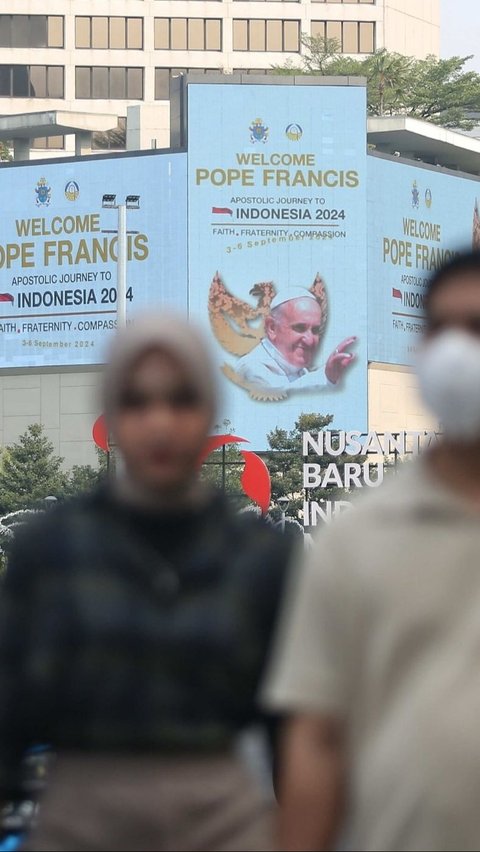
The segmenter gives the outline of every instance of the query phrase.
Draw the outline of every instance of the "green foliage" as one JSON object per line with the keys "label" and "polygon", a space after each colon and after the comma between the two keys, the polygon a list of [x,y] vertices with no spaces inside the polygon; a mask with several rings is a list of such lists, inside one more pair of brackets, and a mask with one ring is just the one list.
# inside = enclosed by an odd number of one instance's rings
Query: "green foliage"
{"label": "green foliage", "polygon": [[0,467],[0,512],[5,513],[25,509],[38,507],[47,496],[64,497],[68,477],[61,470],[63,459],[54,454],[54,447],[45,435],[43,427],[38,424],[32,424],[17,442],[4,449]]}
{"label": "green foliage", "polygon": [[[302,510],[305,497],[303,485],[303,433],[309,432],[315,435],[331,426],[333,419],[331,415],[307,414],[303,413],[299,418],[292,431],[275,428],[268,436],[270,451],[265,459],[270,471],[272,482],[272,503],[277,504],[280,497],[287,497],[290,501],[288,515],[298,518]],[[347,499],[345,489],[334,486],[330,486],[325,489],[308,490],[308,499],[317,501]],[[364,462],[363,458],[353,458],[344,453],[336,457],[325,455],[322,459],[322,469],[332,462],[336,464],[342,477],[345,462]],[[275,509],[271,513],[275,519],[279,514],[279,509]],[[334,437],[333,446],[339,446]],[[316,457],[312,461],[319,462]]]}
{"label": "green foliage", "polygon": [[74,465],[69,474],[65,491],[65,496],[72,497],[94,490],[106,477],[108,472],[108,454],[98,448],[97,449],[98,466],[86,465]]}
{"label": "green foliage", "polygon": [[[203,466],[201,474],[202,479],[217,489],[223,491],[242,505],[246,505],[247,501],[242,488],[241,479],[244,468],[244,462],[239,444],[230,444],[225,447],[215,451],[208,458]],[[216,432],[220,434],[233,435],[232,423],[228,420],[224,420],[222,424],[215,427]]]}
{"label": "green foliage", "polygon": [[10,149],[7,143],[0,141],[0,161],[12,161],[13,159]]}
{"label": "green foliage", "polygon": [[476,121],[468,117],[468,113],[480,111],[480,76],[477,72],[464,70],[464,66],[472,57],[452,57],[444,60],[432,55],[424,59],[417,59],[382,49],[361,59],[341,55],[339,41],[302,35],[302,41],[306,54],[301,57],[301,66],[296,66],[290,61],[281,66],[271,66],[274,73],[285,75],[298,74],[338,76],[361,76],[367,78],[367,93],[368,113],[373,116],[402,115],[429,121],[444,127],[469,130],[476,126]]}

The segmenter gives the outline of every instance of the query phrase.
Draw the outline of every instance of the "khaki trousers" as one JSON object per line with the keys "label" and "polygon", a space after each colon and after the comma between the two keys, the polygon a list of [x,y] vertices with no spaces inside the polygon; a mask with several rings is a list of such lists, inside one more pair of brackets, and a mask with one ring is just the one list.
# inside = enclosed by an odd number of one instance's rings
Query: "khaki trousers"
{"label": "khaki trousers", "polygon": [[29,840],[26,848],[40,852],[69,852],[141,850],[145,852],[169,850],[173,852],[234,852],[239,849],[248,852],[273,852],[273,807],[258,790],[247,771],[237,759],[231,756],[199,758],[118,757],[101,755],[67,755],[59,758],[53,772],[49,790],[41,804],[39,828]]}

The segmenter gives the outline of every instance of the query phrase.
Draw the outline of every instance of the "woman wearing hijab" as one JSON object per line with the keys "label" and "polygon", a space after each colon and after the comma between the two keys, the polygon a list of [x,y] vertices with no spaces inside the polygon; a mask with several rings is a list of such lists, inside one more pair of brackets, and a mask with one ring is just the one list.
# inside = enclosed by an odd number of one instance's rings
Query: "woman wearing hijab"
{"label": "woman wearing hijab", "polygon": [[93,494],[65,504],[36,522],[16,539],[0,601],[0,793],[5,802],[17,794],[19,757],[34,743],[53,743],[57,758],[32,850],[271,850],[270,809],[233,751],[238,732],[256,719],[255,698],[269,646],[289,550],[263,522],[242,519],[230,510],[224,499],[207,491],[198,480],[198,462],[213,424],[217,399],[213,367],[201,336],[184,322],[164,316],[138,320],[116,337],[105,374],[104,401],[109,427],[121,458],[121,468],[115,479]]}

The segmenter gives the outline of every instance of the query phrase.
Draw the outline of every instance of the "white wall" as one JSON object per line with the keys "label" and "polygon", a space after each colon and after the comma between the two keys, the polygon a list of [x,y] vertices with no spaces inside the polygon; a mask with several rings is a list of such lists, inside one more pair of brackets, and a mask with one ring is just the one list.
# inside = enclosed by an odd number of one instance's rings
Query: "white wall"
{"label": "white wall", "polygon": [[85,371],[44,372],[35,370],[27,374],[0,374],[0,447],[16,441],[23,432],[33,423],[42,423],[46,434],[53,444],[57,454],[65,458],[64,468],[68,469],[77,464],[96,464],[97,460],[92,435],[93,424],[101,412],[97,397],[99,377],[99,370]]}

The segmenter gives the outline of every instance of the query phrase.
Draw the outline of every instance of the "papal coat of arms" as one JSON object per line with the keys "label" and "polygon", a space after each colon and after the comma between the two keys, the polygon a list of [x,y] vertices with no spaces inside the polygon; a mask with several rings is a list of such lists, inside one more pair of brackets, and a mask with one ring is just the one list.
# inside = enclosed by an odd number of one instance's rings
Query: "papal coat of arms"
{"label": "papal coat of arms", "polygon": [[[273,301],[278,293],[273,282],[263,282],[255,284],[249,294],[256,299],[256,304],[252,305],[238,298],[228,291],[218,271],[214,277],[210,288],[209,303],[209,314],[211,326],[218,342],[231,355],[241,358],[249,354],[260,345],[265,336],[265,321],[270,314]],[[230,381],[246,390],[254,401],[275,402],[286,399],[289,394],[285,391],[273,388],[265,388],[247,381],[229,364],[225,363],[221,370]],[[328,318],[328,301],[325,283],[318,273],[312,286],[308,292],[315,297],[321,309],[321,317],[320,338],[324,335]]]}
{"label": "papal coat of arms", "polygon": [[36,197],[36,206],[49,206],[51,199],[51,188],[43,176],[38,182],[35,189]]}
{"label": "papal coat of arms", "polygon": [[412,207],[416,208],[418,209],[420,205],[420,194],[418,188],[417,182],[415,180],[412,187]]}
{"label": "papal coat of arms", "polygon": [[265,143],[268,141],[269,133],[269,128],[264,125],[262,119],[258,118],[253,121],[251,126],[249,128],[251,136],[250,137],[252,143],[260,142]]}

